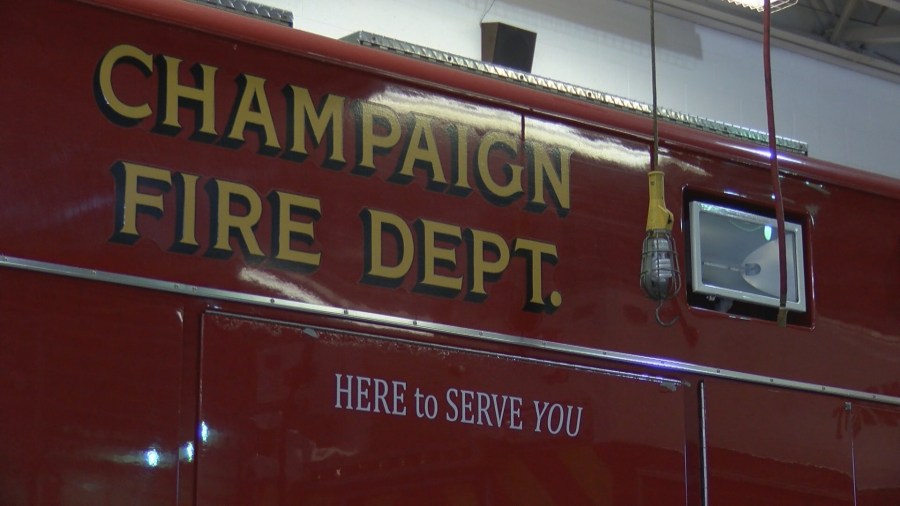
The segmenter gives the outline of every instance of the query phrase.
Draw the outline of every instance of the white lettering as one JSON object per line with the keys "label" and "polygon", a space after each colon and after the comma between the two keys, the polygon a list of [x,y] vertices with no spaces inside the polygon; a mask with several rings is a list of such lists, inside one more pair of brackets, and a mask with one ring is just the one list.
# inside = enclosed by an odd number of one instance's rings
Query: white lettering
{"label": "white lettering", "polygon": [[503,394],[498,394],[451,388],[446,391],[445,398],[448,408],[444,417],[446,421],[501,428],[506,427],[516,430],[522,430],[523,426],[521,415],[522,398]]}
{"label": "white lettering", "polygon": [[[535,412],[537,416],[537,420],[535,426],[534,432],[542,432],[542,428],[547,430],[551,434],[556,435],[560,433],[565,425],[567,435],[571,437],[577,436],[580,430],[583,408],[569,405],[564,406],[557,403],[551,404],[545,401],[534,401]],[[577,409],[577,413],[573,420],[573,409]]]}
{"label": "white lettering", "polygon": [[379,378],[373,378],[335,373],[335,408],[367,412],[372,412],[400,416],[406,416],[405,394],[407,386],[405,382],[396,380],[389,381]]}
{"label": "white lettering", "polygon": [[351,404],[352,376],[347,376],[346,386],[343,386],[341,378],[345,375],[339,374],[335,374],[336,380],[336,393],[335,408],[344,409],[353,409]]}

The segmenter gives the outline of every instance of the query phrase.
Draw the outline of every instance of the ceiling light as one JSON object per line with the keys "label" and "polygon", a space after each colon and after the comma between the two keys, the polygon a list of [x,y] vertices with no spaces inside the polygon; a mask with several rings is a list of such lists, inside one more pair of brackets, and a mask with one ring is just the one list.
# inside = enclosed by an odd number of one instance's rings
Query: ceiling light
{"label": "ceiling light", "polygon": [[[745,7],[762,13],[764,9],[764,0],[727,0],[728,2],[741,7]],[[796,4],[798,0],[772,0],[770,8],[773,13],[790,7]]]}

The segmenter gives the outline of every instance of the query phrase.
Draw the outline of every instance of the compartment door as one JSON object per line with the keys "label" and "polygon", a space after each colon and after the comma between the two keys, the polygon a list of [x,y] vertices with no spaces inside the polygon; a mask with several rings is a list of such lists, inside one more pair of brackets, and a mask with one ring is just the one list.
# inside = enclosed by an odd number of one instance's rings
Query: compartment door
{"label": "compartment door", "polygon": [[634,375],[377,336],[210,313],[203,320],[201,390],[201,442],[197,453],[199,505],[479,505],[597,504],[610,505],[685,505],[685,428],[684,387]]}
{"label": "compartment door", "polygon": [[900,407],[892,406],[875,406],[862,403],[854,403],[852,407],[852,425],[844,432],[852,432],[853,436],[858,499],[857,506],[900,506]]}
{"label": "compartment door", "polygon": [[706,381],[709,496],[709,505],[752,506],[775,504],[782,506],[854,506],[854,498],[852,437],[846,430],[847,415],[845,402],[838,398],[738,383]]}

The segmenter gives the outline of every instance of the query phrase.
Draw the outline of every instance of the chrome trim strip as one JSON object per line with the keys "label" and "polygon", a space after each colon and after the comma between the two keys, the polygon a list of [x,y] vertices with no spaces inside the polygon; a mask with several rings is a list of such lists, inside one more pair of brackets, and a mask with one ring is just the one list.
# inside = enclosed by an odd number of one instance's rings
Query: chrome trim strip
{"label": "chrome trim strip", "polygon": [[701,483],[702,505],[707,506],[709,503],[709,497],[708,488],[709,484],[708,467],[707,425],[707,414],[705,390],[705,385],[704,381],[699,381],[699,391],[700,429],[700,447],[701,469]]}
{"label": "chrome trim strip", "polygon": [[490,357],[497,357],[516,361],[562,368],[585,372],[590,372],[625,379],[650,382],[664,387],[671,391],[675,391],[680,386],[690,386],[689,382],[675,378],[670,378],[645,374],[620,371],[598,367],[524,356],[501,352],[488,351],[484,350],[431,342],[416,341],[405,338],[392,337],[379,334],[338,329],[319,325],[313,325],[248,315],[226,311],[213,309],[206,311],[206,314],[302,329],[312,329],[325,332],[335,332],[349,335],[407,345],[425,347],[447,351],[453,351],[475,355]]}
{"label": "chrome trim strip", "polygon": [[350,320],[432,332],[578,356],[608,360],[615,362],[652,368],[665,371],[696,374],[704,376],[800,391],[900,406],[900,397],[886,395],[736,371],[655,357],[606,350],[577,345],[552,342],[538,339],[374,313],[238,292],[76,267],[0,255],[0,266],[29,271],[60,275],[192,296],[210,298],[342,318]]}
{"label": "chrome trim strip", "polygon": [[[518,70],[425,47],[384,36],[362,31],[358,31],[344,37],[340,40],[360,45],[371,47],[508,81],[549,92],[563,95],[595,104],[639,114],[648,117],[652,116],[652,107],[642,102],[613,95],[576,85],[538,76]],[[768,147],[768,133],[719,121],[686,114],[665,108],[658,108],[659,118],[669,122]],[[808,155],[808,143],[776,135],[777,146],[783,150],[804,155]]]}

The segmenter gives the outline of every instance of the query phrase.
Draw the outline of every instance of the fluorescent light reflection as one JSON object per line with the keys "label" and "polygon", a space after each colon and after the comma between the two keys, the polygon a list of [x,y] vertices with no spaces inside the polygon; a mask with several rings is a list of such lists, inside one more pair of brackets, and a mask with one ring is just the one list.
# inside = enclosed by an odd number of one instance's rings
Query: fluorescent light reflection
{"label": "fluorescent light reflection", "polygon": [[108,448],[109,449],[99,449],[92,453],[92,457],[100,461],[110,462],[119,465],[136,466],[154,468],[163,468],[170,467],[177,459],[173,455],[165,453],[163,449],[152,447],[144,449],[133,449],[129,450]]}
{"label": "fluorescent light reflection", "polygon": [[240,271],[238,276],[240,280],[252,283],[278,292],[289,299],[306,303],[324,305],[326,302],[312,291],[290,282],[282,279],[275,275],[259,269],[244,267]]}
{"label": "fluorescent light reflection", "polygon": [[199,433],[201,441],[204,444],[208,442],[210,437],[210,430],[207,424],[202,421],[200,425]]}
{"label": "fluorescent light reflection", "polygon": [[181,458],[187,462],[192,462],[194,458],[194,446],[192,442],[187,442],[181,449]]}
{"label": "fluorescent light reflection", "polygon": [[152,448],[145,452],[144,457],[145,463],[146,461],[147,466],[152,467],[158,467],[160,460],[160,454],[156,449]]}
{"label": "fluorescent light reflection", "polygon": [[[389,88],[369,98],[371,102],[386,106],[401,114],[422,114],[460,125],[471,125],[481,129],[512,133],[517,136],[521,134],[521,114],[492,107],[482,107],[469,103],[423,93],[413,93]],[[559,124],[526,117],[525,139],[560,148],[568,149],[582,157],[604,163],[614,163],[626,169],[645,172],[650,164],[650,152],[642,147],[630,147],[610,138],[589,138],[578,129]],[[703,168],[683,161],[668,157],[665,153],[660,153],[660,163],[664,165],[674,164],[683,171],[704,176],[709,175]]]}

